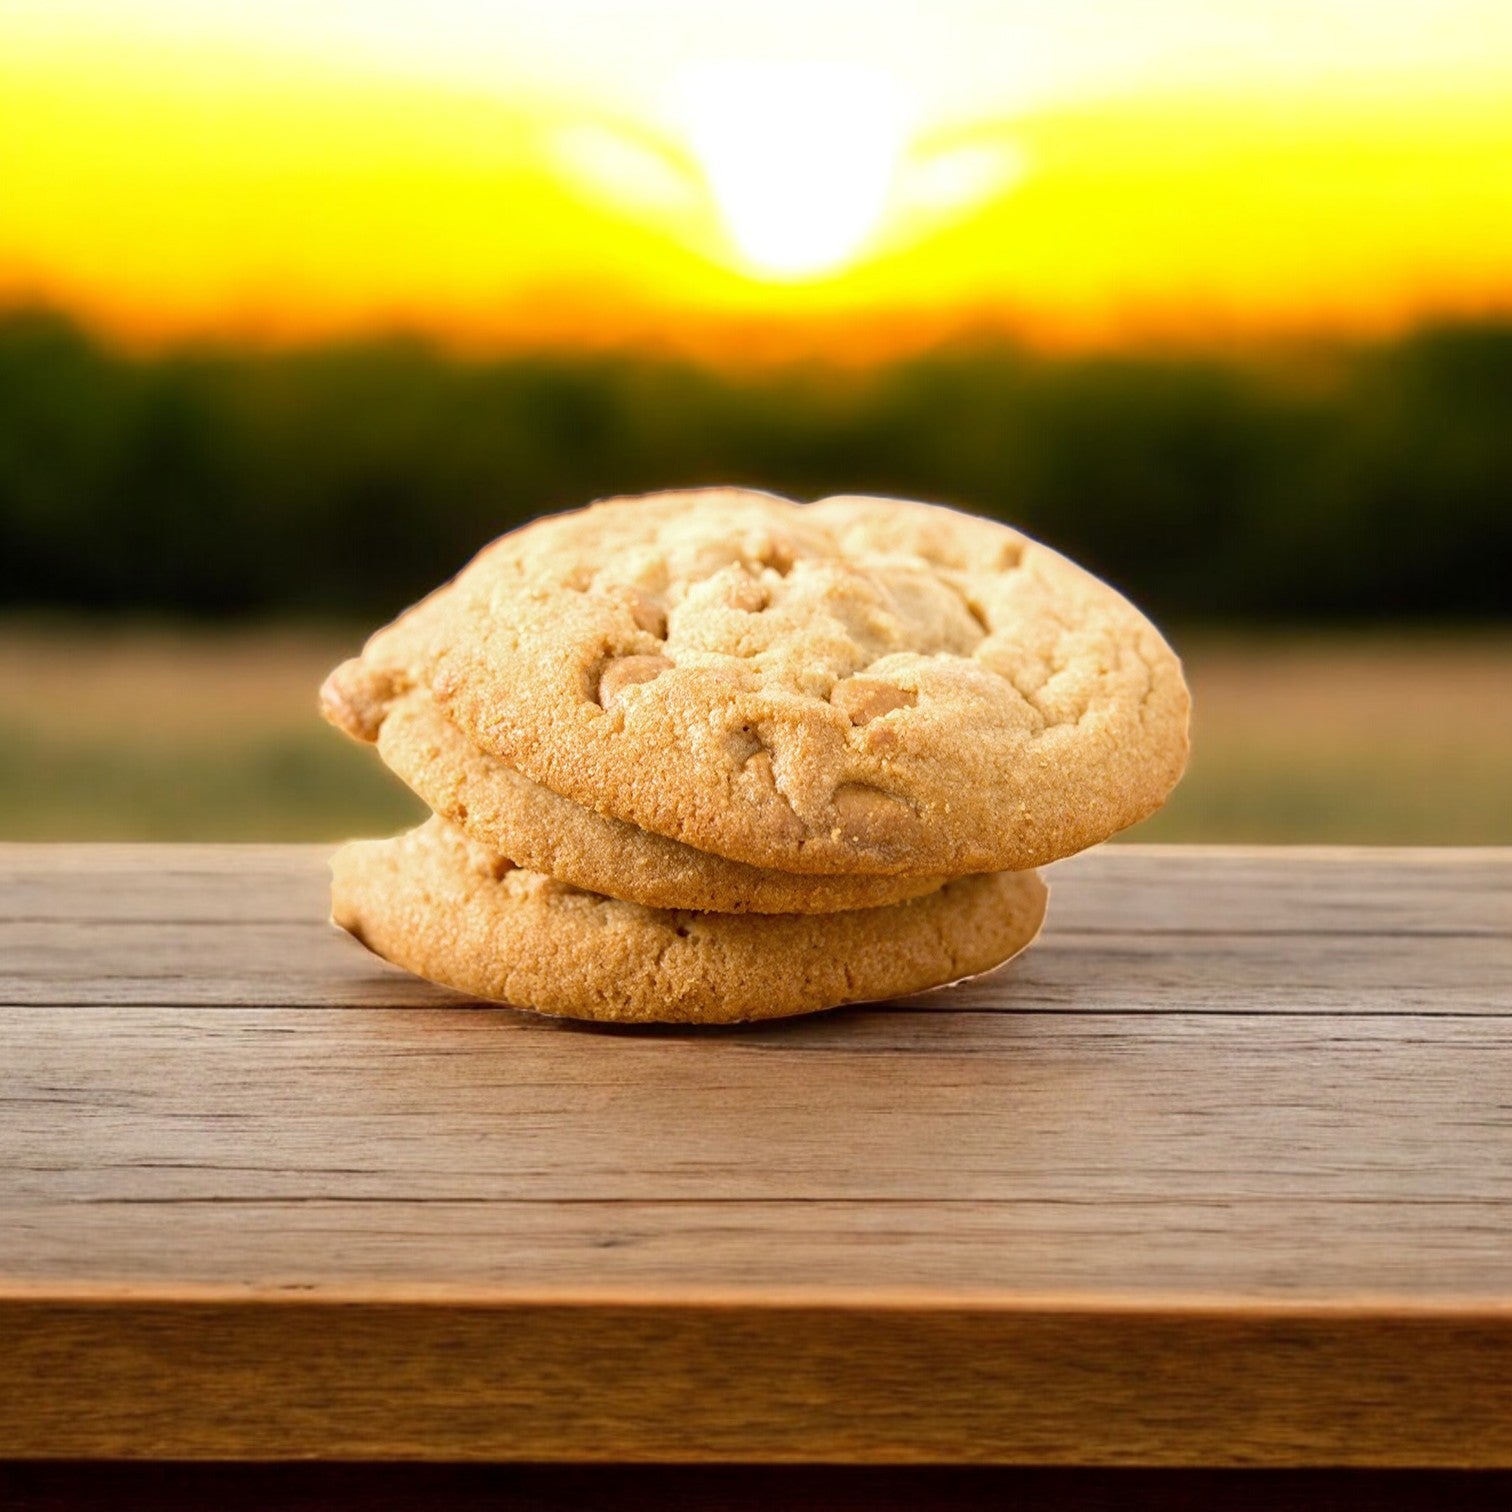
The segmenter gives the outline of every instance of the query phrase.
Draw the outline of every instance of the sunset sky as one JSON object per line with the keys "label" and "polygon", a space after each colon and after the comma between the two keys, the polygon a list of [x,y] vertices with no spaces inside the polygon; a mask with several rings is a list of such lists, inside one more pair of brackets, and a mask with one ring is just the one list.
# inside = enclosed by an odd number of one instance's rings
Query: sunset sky
{"label": "sunset sky", "polygon": [[639,0],[635,5],[569,0],[9,0],[0,6],[0,302],[45,299],[136,339],[209,332],[279,340],[402,324],[475,345],[647,338],[693,343],[733,329],[860,333],[874,347],[994,319],[1050,340],[1396,327],[1424,315],[1512,308],[1512,4],[1499,0],[1056,0],[935,0],[923,5],[843,0]]}

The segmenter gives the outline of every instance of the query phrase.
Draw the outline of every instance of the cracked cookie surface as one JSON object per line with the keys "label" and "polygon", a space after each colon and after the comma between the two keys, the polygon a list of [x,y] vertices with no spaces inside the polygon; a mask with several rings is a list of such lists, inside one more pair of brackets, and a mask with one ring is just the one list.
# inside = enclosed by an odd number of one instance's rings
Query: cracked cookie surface
{"label": "cracked cookie surface", "polygon": [[1034,939],[1044,916],[1046,887],[1032,871],[964,877],[920,898],[890,906],[821,916],[725,914],[653,909],[584,892],[540,874],[508,866],[437,817],[395,839],[350,842],[333,857],[333,919],[380,956],[418,975],[469,994],[552,1015],[617,1022],[724,1023],[785,1016],[912,993],[992,969]]}
{"label": "cracked cookie surface", "polygon": [[1053,551],[1000,524],[924,503],[842,496],[803,506],[744,489],[710,489],[610,501],[539,521],[490,545],[456,579],[376,636],[330,696],[350,704],[353,719],[379,722],[397,690],[422,685],[471,742],[543,786],[605,815],[751,866],[804,874],[956,874],[1032,867],[1104,839],[1157,809],[1182,772],[1187,754],[1188,697],[1177,658],[1148,620],[1114,590]]}

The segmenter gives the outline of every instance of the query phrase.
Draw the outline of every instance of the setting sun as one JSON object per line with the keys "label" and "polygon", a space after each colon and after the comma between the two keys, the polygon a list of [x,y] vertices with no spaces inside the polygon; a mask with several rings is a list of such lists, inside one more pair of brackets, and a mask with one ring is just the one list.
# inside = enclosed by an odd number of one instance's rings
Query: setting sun
{"label": "setting sun", "polygon": [[483,348],[656,340],[705,351],[749,351],[728,333],[759,331],[766,351],[803,349],[844,325],[847,349],[898,349],[973,325],[1005,327],[1051,342],[1116,342],[1141,333],[1228,335],[1306,329],[1370,332],[1512,305],[1512,9],[1496,0],[1328,0],[1326,29],[1266,0],[1207,7],[1167,0],[1120,12],[1094,0],[880,7],[857,0],[772,0],[758,8],[653,0],[631,8],[596,0],[386,0],[336,8],[273,0],[251,9],[205,0],[75,0],[0,11],[0,136],[8,145],[0,207],[0,302],[50,303],[138,340],[228,334],[274,341],[400,327]]}
{"label": "setting sun", "polygon": [[801,277],[840,268],[862,249],[883,218],[906,140],[905,111],[896,85],[882,73],[851,67],[818,64],[700,65],[687,70],[678,90],[687,136],[736,247],[753,270],[783,277]]}

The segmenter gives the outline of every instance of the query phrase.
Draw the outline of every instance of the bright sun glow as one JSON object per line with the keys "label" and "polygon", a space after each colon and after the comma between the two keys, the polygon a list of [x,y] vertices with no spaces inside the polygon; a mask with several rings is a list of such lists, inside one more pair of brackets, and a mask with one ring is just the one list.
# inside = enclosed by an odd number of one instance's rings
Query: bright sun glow
{"label": "bright sun glow", "polygon": [[1512,4],[1505,0],[1182,0],[930,0],[929,5],[852,0],[637,0],[0,0],[0,306],[42,301],[139,340],[224,335],[295,341],[373,329],[409,328],[476,348],[653,340],[721,356],[848,346],[874,354],[993,323],[1045,340],[1097,342],[1323,328],[1370,334],[1423,318],[1512,309]]}
{"label": "bright sun glow", "polygon": [[883,73],[863,68],[813,63],[703,64],[686,71],[679,90],[684,128],[735,246],[753,270],[772,276],[798,278],[832,271],[852,261],[877,230],[885,212],[906,141],[908,121],[898,90]]}

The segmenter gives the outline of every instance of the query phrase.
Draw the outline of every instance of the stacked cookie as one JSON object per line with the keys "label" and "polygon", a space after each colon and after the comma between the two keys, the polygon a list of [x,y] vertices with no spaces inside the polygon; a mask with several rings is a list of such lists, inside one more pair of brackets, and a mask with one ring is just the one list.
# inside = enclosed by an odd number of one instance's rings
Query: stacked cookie
{"label": "stacked cookie", "polygon": [[1106,838],[1159,807],[1186,763],[1188,699],[1177,658],[1149,622],[1110,587],[1008,527],[938,507],[885,499],[835,498],[804,506],[745,489],[710,489],[611,501],[538,521],[491,544],[453,580],[377,634],[322,687],[325,717],[378,752],[436,815],[399,839],[352,842],[334,858],[333,917],[385,958],[446,986],[550,1014],[621,1021],[721,1022],[786,1015],[920,990],[998,966],[1035,935],[1046,895],[1032,868]]}

